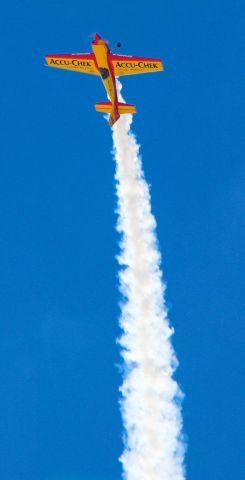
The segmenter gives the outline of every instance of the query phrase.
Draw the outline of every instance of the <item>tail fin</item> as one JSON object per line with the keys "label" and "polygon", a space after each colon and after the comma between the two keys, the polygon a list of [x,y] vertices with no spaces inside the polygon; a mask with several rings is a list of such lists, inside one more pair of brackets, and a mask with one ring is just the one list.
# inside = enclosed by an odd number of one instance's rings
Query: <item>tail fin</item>
{"label": "tail fin", "polygon": [[[131,114],[136,113],[136,109],[134,105],[123,103],[118,103],[118,110],[119,114]],[[113,113],[113,106],[111,102],[104,102],[100,103],[96,103],[95,106],[96,111],[104,113]]]}
{"label": "tail fin", "polygon": [[115,114],[111,113],[109,119],[109,123],[110,127],[112,127],[120,117],[120,114],[113,115]]}

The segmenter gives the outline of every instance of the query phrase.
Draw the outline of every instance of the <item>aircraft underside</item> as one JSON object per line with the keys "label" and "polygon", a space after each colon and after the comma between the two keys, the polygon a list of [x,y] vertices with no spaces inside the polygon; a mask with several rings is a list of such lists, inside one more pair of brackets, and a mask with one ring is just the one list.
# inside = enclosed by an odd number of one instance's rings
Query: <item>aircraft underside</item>
{"label": "aircraft underside", "polygon": [[118,103],[118,100],[115,77],[126,75],[145,73],[150,73],[163,70],[163,65],[161,60],[157,59],[142,57],[137,57],[113,54],[109,49],[108,42],[103,40],[97,33],[92,44],[93,53],[83,54],[66,54],[46,55],[46,61],[48,66],[76,71],[89,74],[100,75],[111,102],[96,103],[95,107],[97,111],[110,113],[109,121],[110,127],[118,120],[121,114],[131,113],[135,113],[136,109],[134,105]]}

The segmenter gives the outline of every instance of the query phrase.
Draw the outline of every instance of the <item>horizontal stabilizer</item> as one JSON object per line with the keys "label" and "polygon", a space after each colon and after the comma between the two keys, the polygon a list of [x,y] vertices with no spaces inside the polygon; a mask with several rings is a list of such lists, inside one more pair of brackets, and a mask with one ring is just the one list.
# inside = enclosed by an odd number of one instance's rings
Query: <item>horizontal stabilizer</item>
{"label": "horizontal stabilizer", "polygon": [[[131,114],[136,113],[136,108],[134,105],[123,103],[118,103],[118,110],[119,114]],[[101,103],[96,103],[95,106],[96,111],[104,113],[112,113],[113,111],[113,106],[111,102],[103,102]]]}

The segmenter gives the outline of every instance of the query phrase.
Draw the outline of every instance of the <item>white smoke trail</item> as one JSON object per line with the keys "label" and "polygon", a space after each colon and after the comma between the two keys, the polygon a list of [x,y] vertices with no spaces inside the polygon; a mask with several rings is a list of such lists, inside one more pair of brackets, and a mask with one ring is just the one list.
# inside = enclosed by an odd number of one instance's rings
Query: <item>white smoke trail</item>
{"label": "white smoke trail", "polygon": [[[113,128],[114,153],[116,162],[116,175],[118,203],[118,230],[122,234],[121,249],[119,260],[121,266],[120,275],[120,287],[123,297],[120,323],[123,333],[120,343],[123,348],[122,353],[125,369],[125,377],[121,388],[122,396],[122,413],[125,430],[125,449],[121,458],[125,480],[183,480],[185,476],[183,464],[184,448],[181,436],[182,421],[180,406],[181,393],[173,376],[177,363],[170,339],[173,332],[169,325],[164,299],[164,289],[160,267],[160,254],[158,249],[155,231],[156,223],[151,211],[149,188],[144,178],[138,145],[130,129],[133,115],[123,115]],[[121,91],[121,84],[117,82],[118,90]]]}

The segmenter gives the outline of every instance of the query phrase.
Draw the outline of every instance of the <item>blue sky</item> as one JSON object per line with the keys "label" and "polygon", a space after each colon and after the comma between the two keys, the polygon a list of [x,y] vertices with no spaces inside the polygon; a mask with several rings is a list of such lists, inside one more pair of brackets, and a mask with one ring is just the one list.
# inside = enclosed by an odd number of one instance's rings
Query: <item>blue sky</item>
{"label": "blue sky", "polygon": [[98,31],[114,45],[121,40],[123,54],[154,56],[164,59],[166,70],[163,74],[123,77],[124,95],[128,103],[135,103],[138,111],[133,128],[140,143],[146,177],[151,185],[153,210],[157,219],[170,319],[175,329],[174,344],[180,363],[176,377],[186,395],[183,407],[184,430],[189,442],[186,459],[188,480],[229,480],[244,478],[244,461],[242,457],[244,410],[244,279],[245,203],[243,59],[244,6],[241,1],[153,1],[146,4],[138,1],[70,2],[24,1],[1,5],[1,111],[0,214],[1,218],[0,253],[0,479],[8,480],[120,480],[121,472],[117,459],[122,449],[122,430],[118,404],[119,370],[120,356],[115,340],[118,335],[117,246],[114,173],[111,132],[102,115],[95,112],[93,103],[107,99],[99,78],[44,67],[44,55],[50,53],[89,52],[92,32]]}

